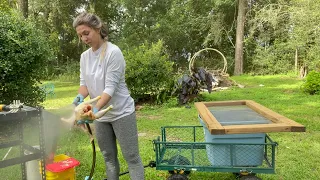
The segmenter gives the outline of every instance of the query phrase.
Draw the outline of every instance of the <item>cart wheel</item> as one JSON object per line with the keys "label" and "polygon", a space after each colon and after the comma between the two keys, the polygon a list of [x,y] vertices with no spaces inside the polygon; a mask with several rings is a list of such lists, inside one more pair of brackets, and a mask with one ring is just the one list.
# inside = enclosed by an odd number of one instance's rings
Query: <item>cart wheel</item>
{"label": "cart wheel", "polygon": [[239,179],[244,176],[254,176],[257,174],[255,173],[251,173],[246,175],[239,173],[233,173],[233,175],[235,175],[237,179]]}
{"label": "cart wheel", "polygon": [[166,179],[168,180],[188,180],[188,177],[184,174],[173,174]]}
{"label": "cart wheel", "polygon": [[192,172],[190,171],[184,171],[181,173],[182,170],[179,171],[181,172],[176,172],[176,170],[170,171],[172,170],[167,171],[171,174],[183,174],[188,175]]}
{"label": "cart wheel", "polygon": [[257,177],[254,175],[249,175],[247,176],[243,176],[238,180],[263,180],[261,178]]}
{"label": "cart wheel", "polygon": [[[185,157],[180,155],[177,155],[172,157],[168,160],[168,164],[173,165],[191,165],[190,161]],[[187,175],[191,173],[190,171],[185,171],[182,173],[179,174],[185,174]],[[170,174],[176,174],[176,172],[174,171],[169,171]]]}

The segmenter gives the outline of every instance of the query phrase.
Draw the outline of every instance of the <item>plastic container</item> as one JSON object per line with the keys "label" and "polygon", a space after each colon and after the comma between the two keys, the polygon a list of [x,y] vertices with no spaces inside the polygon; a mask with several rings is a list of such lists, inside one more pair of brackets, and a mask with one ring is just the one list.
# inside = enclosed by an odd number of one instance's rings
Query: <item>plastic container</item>
{"label": "plastic container", "polygon": [[265,139],[266,135],[265,133],[249,134],[238,134],[216,135],[212,135],[199,115],[199,119],[202,126],[204,130],[205,140],[207,142],[213,143],[217,143],[217,145],[206,145],[206,149],[208,158],[212,165],[215,166],[257,166],[261,165],[263,161],[264,147]]}
{"label": "plastic container", "polygon": [[46,165],[46,179],[49,180],[75,180],[75,167],[79,165],[80,163],[76,160],[75,159],[63,154],[59,154],[61,155],[56,155],[54,158],[54,162],[51,164]]}

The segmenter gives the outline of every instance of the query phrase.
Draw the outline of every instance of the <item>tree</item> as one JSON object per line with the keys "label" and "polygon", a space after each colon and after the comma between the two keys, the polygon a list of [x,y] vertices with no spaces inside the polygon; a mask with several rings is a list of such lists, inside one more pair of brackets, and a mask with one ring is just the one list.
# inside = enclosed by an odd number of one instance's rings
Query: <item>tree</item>
{"label": "tree", "polygon": [[[320,37],[317,35],[320,33],[318,19],[320,18],[320,14],[318,10],[320,7],[320,1],[318,0],[311,1],[293,0],[275,0],[266,2],[261,0],[255,2],[251,7],[248,20],[248,31],[246,35],[246,46],[245,51],[248,56],[246,60],[251,62],[251,72],[257,74],[273,74],[284,73],[295,70],[295,59],[298,59],[297,67],[309,71],[314,70],[320,67],[320,47]],[[305,76],[305,71],[302,72]]]}
{"label": "tree", "polygon": [[188,53],[192,54],[206,47],[214,47],[220,50],[225,54],[234,56],[233,44],[229,42],[235,35],[233,27],[234,14],[235,10],[234,5],[234,0],[205,0],[201,1],[187,0],[155,0],[151,1],[139,0],[123,0],[123,17],[120,26],[121,46],[125,48],[131,48],[142,43],[147,40],[149,42],[156,42],[160,39],[162,39],[169,55],[170,59],[175,62],[178,67],[187,67]]}
{"label": "tree", "polygon": [[72,26],[73,19],[77,15],[79,10],[87,9],[89,6],[88,1],[84,0],[56,0],[52,1],[42,0],[30,0],[30,14],[29,18],[36,22],[37,28],[43,30],[46,34],[51,47],[51,50],[54,54],[55,58],[50,61],[46,67],[47,73],[48,75],[57,74],[61,74],[66,72],[70,70],[74,72],[78,72],[78,68],[69,68],[74,67],[73,64],[78,64],[79,58],[81,53],[87,48],[85,45],[81,44],[75,32],[75,30]]}
{"label": "tree", "polygon": [[235,56],[235,60],[234,75],[241,75],[243,72],[243,47],[244,31],[246,15],[246,11],[247,5],[248,5],[247,0],[238,0],[238,11],[237,24],[236,37]]}
{"label": "tree", "polygon": [[14,3],[10,1],[0,1],[0,12],[9,12],[11,10]]}
{"label": "tree", "polygon": [[20,10],[22,13],[24,17],[24,18],[28,18],[28,0],[19,0],[19,6]]}

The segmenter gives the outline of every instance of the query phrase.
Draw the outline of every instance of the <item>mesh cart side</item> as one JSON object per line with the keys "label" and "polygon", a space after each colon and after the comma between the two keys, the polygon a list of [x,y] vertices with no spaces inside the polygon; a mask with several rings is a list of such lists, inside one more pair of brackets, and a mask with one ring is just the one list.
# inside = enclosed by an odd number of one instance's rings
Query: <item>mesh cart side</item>
{"label": "mesh cart side", "polygon": [[156,169],[159,170],[169,170],[167,171],[181,170],[189,172],[194,170],[195,171],[221,172],[244,173],[275,173],[275,150],[277,143],[272,141],[268,135],[263,136],[263,142],[258,143],[254,141],[242,142],[240,143],[224,141],[212,142],[205,142],[204,132],[202,126],[166,126],[161,128],[161,137],[153,141],[155,149],[156,161]]}

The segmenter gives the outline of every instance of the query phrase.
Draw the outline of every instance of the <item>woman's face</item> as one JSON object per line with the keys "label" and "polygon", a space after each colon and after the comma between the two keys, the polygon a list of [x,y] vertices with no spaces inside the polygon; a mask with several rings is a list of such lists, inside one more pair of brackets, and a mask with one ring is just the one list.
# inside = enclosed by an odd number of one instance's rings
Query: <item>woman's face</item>
{"label": "woman's face", "polygon": [[80,25],[76,27],[76,31],[79,37],[82,41],[83,42],[88,45],[92,47],[94,47],[98,45],[101,38],[99,31],[99,29],[95,29],[90,27],[86,25]]}

